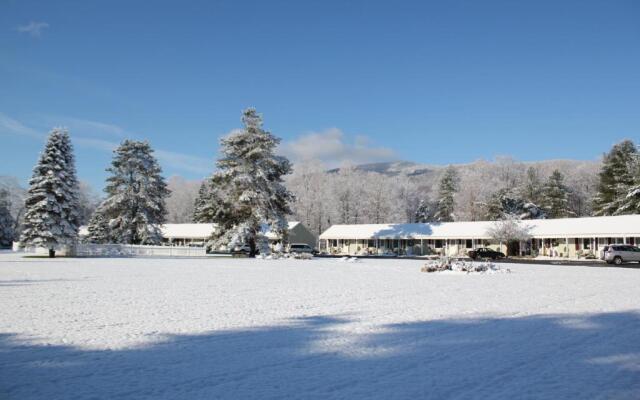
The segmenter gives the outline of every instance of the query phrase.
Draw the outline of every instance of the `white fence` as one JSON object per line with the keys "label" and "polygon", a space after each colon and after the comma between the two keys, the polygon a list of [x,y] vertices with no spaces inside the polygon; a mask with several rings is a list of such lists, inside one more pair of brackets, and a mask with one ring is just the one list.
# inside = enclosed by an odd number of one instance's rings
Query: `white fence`
{"label": "white fence", "polygon": [[183,257],[206,256],[206,249],[203,247],[189,247],[167,246],[134,245],[116,244],[88,244],[82,243],[75,246],[75,252],[76,256],[104,256],[141,257],[150,256]]}

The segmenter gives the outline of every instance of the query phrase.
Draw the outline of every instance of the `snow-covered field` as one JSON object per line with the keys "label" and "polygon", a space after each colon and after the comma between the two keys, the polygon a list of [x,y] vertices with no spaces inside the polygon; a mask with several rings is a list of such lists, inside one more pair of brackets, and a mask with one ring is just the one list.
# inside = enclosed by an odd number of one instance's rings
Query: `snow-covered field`
{"label": "snow-covered field", "polygon": [[299,260],[199,259],[31,259],[7,253],[0,254],[0,399],[208,399],[357,398],[512,399],[640,399],[640,270],[598,267],[507,265],[514,273],[483,275],[419,273],[422,262],[405,260],[363,260],[353,263],[332,259]]}

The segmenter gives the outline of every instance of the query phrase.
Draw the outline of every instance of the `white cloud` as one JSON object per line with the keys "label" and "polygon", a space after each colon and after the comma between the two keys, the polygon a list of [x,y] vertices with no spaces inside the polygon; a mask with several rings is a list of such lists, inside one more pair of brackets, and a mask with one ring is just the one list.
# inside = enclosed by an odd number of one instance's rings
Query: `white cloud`
{"label": "white cloud", "polygon": [[42,139],[45,135],[32,128],[26,126],[19,121],[12,118],[0,112],[0,133],[8,135],[15,135],[26,136],[34,138]]}
{"label": "white cloud", "polygon": [[[207,174],[213,171],[213,161],[204,158],[176,152],[159,149],[154,149],[154,153],[161,165],[170,167],[177,170],[200,174]],[[117,148],[121,143],[101,139],[72,136],[72,140],[79,145],[104,151],[111,152]]]}
{"label": "white cloud", "polygon": [[102,150],[107,152],[111,152],[116,149],[119,145],[119,143],[105,140],[101,139],[92,138],[77,136],[72,136],[72,141],[81,146],[95,149]]}
{"label": "white cloud", "polygon": [[[130,138],[137,140],[136,136],[116,125],[101,122],[75,118],[59,118],[66,123],[73,143],[81,147],[90,148],[110,153],[119,146],[121,140],[116,141],[88,136],[84,134],[96,134],[102,132],[118,139]],[[154,149],[156,156],[162,166],[172,168],[177,170],[200,174],[207,174],[213,171],[213,161],[209,159],[176,152],[159,149]],[[19,121],[0,112],[0,134],[4,134],[26,136],[41,140],[45,138],[45,134],[25,125]],[[47,123],[52,126],[57,124]]]}
{"label": "white cloud", "polygon": [[45,22],[39,22],[31,21],[29,24],[25,25],[18,26],[17,30],[22,33],[26,33],[34,37],[40,37],[43,30],[49,27],[49,24]]}
{"label": "white cloud", "polygon": [[295,162],[319,160],[328,167],[337,167],[346,164],[361,164],[377,162],[390,161],[397,159],[397,155],[394,150],[384,147],[376,147],[367,136],[357,135],[351,144],[343,132],[337,128],[331,128],[324,131],[307,133],[291,141],[283,142],[279,149],[280,153]]}
{"label": "white cloud", "polygon": [[68,127],[72,131],[77,132],[83,135],[98,136],[107,136],[119,138],[123,138],[127,136],[127,132],[122,128],[116,125],[90,120],[67,117],[56,117],[56,121],[62,121],[63,125]]}
{"label": "white cloud", "polygon": [[156,150],[155,153],[158,159],[166,164],[171,166],[176,169],[202,174],[210,174],[213,170],[214,165],[213,161],[205,158],[190,155],[186,154],[163,150]]}

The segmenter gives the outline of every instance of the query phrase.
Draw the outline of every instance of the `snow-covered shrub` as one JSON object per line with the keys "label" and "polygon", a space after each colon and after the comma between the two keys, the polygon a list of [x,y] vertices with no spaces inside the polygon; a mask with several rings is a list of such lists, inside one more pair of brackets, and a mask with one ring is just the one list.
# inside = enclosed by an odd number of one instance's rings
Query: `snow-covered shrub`
{"label": "snow-covered shrub", "polygon": [[510,269],[503,269],[490,262],[480,262],[461,260],[453,260],[447,257],[441,257],[440,259],[428,261],[421,269],[421,272],[438,272],[449,271],[469,274],[470,273],[510,273]]}

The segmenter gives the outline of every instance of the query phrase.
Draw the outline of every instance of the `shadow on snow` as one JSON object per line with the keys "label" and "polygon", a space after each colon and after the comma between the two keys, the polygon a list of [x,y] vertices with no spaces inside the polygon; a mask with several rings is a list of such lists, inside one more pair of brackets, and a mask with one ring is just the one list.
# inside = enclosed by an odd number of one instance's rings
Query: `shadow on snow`
{"label": "shadow on snow", "polygon": [[65,346],[42,346],[28,344],[10,333],[0,336],[0,398],[105,398],[186,398],[230,398],[319,398],[485,398],[497,399],[640,398],[640,314],[632,312],[581,315],[562,315],[464,320],[440,320],[388,325],[367,335],[359,324],[359,333],[352,333],[347,326],[354,320],[344,316],[320,316],[293,320],[286,324],[252,329],[217,331],[196,335],[177,335],[163,338],[150,345],[116,350],[86,350]]}

